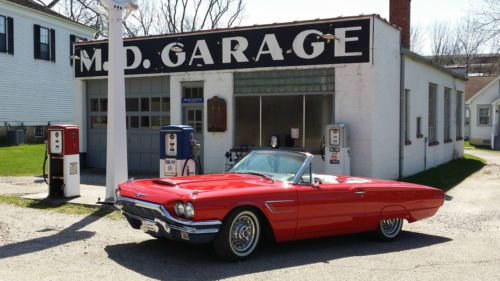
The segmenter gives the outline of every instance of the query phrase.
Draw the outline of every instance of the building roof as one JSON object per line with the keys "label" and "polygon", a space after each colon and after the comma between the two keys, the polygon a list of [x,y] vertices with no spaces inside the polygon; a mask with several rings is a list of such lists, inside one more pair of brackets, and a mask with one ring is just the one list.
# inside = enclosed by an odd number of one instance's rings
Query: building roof
{"label": "building roof", "polygon": [[479,96],[487,90],[490,86],[494,84],[498,81],[500,80],[500,75],[496,77],[495,78],[495,79],[491,81],[485,86],[481,88],[478,92],[473,95],[473,96],[466,100],[466,103],[469,104],[473,101],[472,100]]}
{"label": "building roof", "polygon": [[472,97],[497,77],[493,76],[480,76],[476,77],[469,77],[469,79],[465,84],[465,99],[466,101],[470,99]]}
{"label": "building roof", "polygon": [[415,60],[433,67],[456,78],[465,81],[469,80],[467,78],[467,77],[438,64],[427,58],[411,51],[409,49],[403,48],[401,50],[402,54],[407,56]]}
{"label": "building roof", "polygon": [[68,21],[76,25],[78,25],[87,29],[91,29],[95,30],[95,28],[88,26],[73,20],[42,5],[34,2],[30,0],[4,0],[7,2],[13,3],[26,8],[51,16],[67,21]]}

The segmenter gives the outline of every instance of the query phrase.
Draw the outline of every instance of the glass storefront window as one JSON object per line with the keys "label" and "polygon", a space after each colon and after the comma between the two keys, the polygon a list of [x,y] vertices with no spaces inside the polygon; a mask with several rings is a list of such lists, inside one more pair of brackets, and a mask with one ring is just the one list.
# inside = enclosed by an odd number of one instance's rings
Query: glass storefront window
{"label": "glass storefront window", "polygon": [[260,97],[236,97],[235,102],[235,142],[236,146],[245,145],[256,146],[260,146],[259,133]]}
{"label": "glass storefront window", "polygon": [[128,112],[130,111],[135,112],[139,111],[139,99],[137,98],[126,98],[126,111]]}
{"label": "glass storefront window", "polygon": [[170,98],[167,98],[163,97],[162,100],[162,112],[169,112],[170,110]]}
{"label": "glass storefront window", "polygon": [[149,102],[149,98],[141,98],[141,110],[142,112],[146,112],[150,111]]}

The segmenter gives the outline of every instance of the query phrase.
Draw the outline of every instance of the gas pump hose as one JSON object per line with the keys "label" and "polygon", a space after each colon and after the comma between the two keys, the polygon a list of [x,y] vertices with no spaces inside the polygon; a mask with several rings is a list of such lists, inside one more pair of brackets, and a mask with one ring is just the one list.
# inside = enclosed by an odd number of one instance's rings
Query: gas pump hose
{"label": "gas pump hose", "polygon": [[43,178],[46,184],[50,184],[48,182],[46,170],[46,165],[48,157],[47,150],[47,146],[44,148],[46,148],[45,151],[43,164],[42,168],[42,172]]}
{"label": "gas pump hose", "polygon": [[[181,176],[182,175],[184,177],[187,166],[188,161],[193,160],[195,164],[198,169],[199,174],[203,174],[202,165],[201,167],[200,158],[201,157],[197,156],[198,160],[195,157],[191,156],[185,160],[183,167]],[[189,174],[186,175],[189,176]]]}

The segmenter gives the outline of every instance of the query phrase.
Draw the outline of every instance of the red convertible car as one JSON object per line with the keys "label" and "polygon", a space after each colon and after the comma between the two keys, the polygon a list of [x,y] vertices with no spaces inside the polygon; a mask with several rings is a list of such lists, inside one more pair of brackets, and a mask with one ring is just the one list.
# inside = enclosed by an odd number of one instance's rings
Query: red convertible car
{"label": "red convertible car", "polygon": [[155,237],[198,243],[213,243],[216,253],[226,260],[242,260],[252,254],[264,236],[271,235],[277,242],[370,231],[382,240],[393,240],[399,235],[404,220],[412,222],[433,216],[444,201],[444,194],[441,190],[425,186],[401,182],[346,176],[321,175],[313,173],[312,161],[313,155],[301,152],[270,150],[258,150],[250,153],[228,172],[220,174],[129,181],[119,185],[116,204],[132,227],[143,230]]}

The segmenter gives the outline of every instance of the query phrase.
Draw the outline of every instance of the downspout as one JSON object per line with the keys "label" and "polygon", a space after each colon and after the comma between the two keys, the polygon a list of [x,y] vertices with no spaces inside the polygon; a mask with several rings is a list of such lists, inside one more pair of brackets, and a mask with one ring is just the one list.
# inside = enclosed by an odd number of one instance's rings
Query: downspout
{"label": "downspout", "polygon": [[399,179],[403,178],[404,158],[405,133],[405,98],[406,100],[405,91],[405,65],[404,50],[400,48],[400,116],[399,120],[400,124],[399,129]]}

